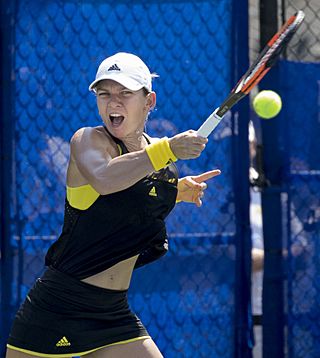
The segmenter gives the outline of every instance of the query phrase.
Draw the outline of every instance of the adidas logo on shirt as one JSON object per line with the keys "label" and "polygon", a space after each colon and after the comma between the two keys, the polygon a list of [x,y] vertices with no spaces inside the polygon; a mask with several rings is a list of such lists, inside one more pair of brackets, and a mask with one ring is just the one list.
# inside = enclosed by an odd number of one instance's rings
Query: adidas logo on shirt
{"label": "adidas logo on shirt", "polygon": [[57,347],[71,346],[71,344],[65,336],[59,340],[56,344]]}
{"label": "adidas logo on shirt", "polygon": [[120,68],[116,65],[118,64],[116,64],[112,65],[112,66],[108,68],[108,71],[120,71]]}
{"label": "adidas logo on shirt", "polygon": [[156,187],[155,189],[154,185],[149,192],[149,196],[152,196],[157,197]]}

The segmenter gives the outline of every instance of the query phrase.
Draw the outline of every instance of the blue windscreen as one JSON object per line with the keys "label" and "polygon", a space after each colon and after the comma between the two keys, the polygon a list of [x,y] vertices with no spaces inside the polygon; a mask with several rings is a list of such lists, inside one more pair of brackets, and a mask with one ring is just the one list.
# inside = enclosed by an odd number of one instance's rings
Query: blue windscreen
{"label": "blue windscreen", "polygon": [[320,163],[319,159],[320,145],[320,65],[318,64],[283,61],[281,67],[282,82],[280,89],[284,105],[281,120],[282,136],[287,155],[286,181],[288,189],[288,241],[287,254],[288,288],[287,296],[288,310],[288,344],[290,357],[315,357],[320,356],[320,288],[319,283],[320,261]]}
{"label": "blue windscreen", "polygon": [[[119,51],[131,52],[140,56],[159,77],[154,82],[158,103],[147,121],[146,131],[153,136],[170,136],[189,129],[197,129],[205,118],[221,103],[233,85],[232,24],[233,1],[132,1],[39,1],[21,0],[17,2],[14,53],[14,110],[15,154],[11,215],[12,244],[15,249],[14,264],[14,280],[12,284],[12,301],[15,306],[19,304],[44,268],[44,254],[61,232],[64,204],[66,171],[69,154],[69,140],[77,129],[84,126],[96,126],[102,124],[96,108],[95,97],[87,87],[94,78],[97,67],[104,58]],[[233,134],[231,113],[224,120],[212,136],[203,155],[199,159],[176,162],[181,176],[194,175],[219,167],[223,174],[209,182],[202,208],[182,203],[177,205],[167,222],[170,250],[166,257],[135,272],[129,296],[132,309],[138,314],[163,353],[167,357],[232,357],[235,349],[234,342],[236,233],[235,202],[232,165],[233,155]]]}

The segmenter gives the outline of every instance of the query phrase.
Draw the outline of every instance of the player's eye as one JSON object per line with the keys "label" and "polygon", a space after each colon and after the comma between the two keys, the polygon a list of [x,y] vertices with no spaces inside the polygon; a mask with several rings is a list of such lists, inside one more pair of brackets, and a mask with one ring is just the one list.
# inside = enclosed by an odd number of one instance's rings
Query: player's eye
{"label": "player's eye", "polygon": [[99,97],[103,98],[109,96],[109,93],[104,91],[102,92],[98,92],[98,97]]}
{"label": "player's eye", "polygon": [[121,95],[125,97],[129,97],[133,92],[129,90],[123,90],[122,92],[121,90]]}

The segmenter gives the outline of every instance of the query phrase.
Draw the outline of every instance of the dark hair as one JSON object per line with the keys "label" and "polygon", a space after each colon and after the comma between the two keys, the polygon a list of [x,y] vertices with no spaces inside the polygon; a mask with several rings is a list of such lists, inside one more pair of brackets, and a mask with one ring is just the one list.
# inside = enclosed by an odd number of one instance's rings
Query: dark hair
{"label": "dark hair", "polygon": [[151,93],[149,90],[144,87],[142,88],[143,90],[143,92],[145,96],[146,96]]}

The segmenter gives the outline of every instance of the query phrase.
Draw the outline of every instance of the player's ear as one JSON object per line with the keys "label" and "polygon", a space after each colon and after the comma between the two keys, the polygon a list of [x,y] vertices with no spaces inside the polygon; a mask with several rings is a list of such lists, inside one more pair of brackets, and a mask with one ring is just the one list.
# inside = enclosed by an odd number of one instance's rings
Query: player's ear
{"label": "player's ear", "polygon": [[147,105],[150,111],[151,110],[156,106],[156,93],[152,91],[153,92],[148,93],[147,96]]}

